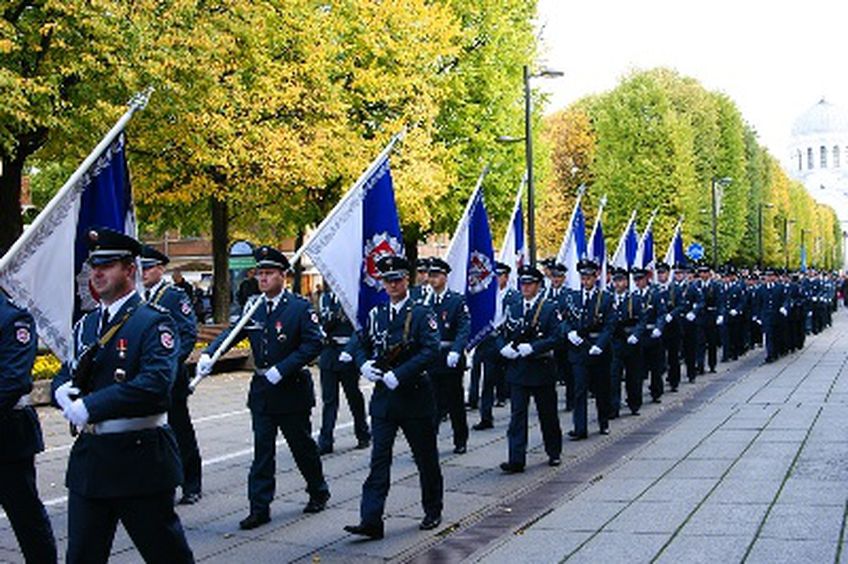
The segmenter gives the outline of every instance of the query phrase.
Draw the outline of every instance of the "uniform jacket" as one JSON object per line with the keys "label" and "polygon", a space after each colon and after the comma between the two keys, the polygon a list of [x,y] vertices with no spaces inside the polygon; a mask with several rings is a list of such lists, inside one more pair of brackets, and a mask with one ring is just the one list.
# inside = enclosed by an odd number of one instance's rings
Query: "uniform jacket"
{"label": "uniform jacket", "polygon": [[[612,345],[614,353],[618,355],[638,354],[645,338],[646,326],[646,312],[643,306],[641,297],[636,293],[627,290],[620,298],[617,294],[613,296],[613,315],[615,322]],[[634,336],[639,340],[635,345],[627,342],[629,336]]]}
{"label": "uniform jacket", "polygon": [[[440,349],[436,364],[430,369],[431,373],[455,370],[463,371],[465,367],[465,357],[464,353],[470,334],[470,315],[463,295],[446,289],[440,301],[432,291],[425,299],[424,304],[432,308],[436,318],[440,335]],[[455,369],[447,368],[446,361],[448,352],[455,352],[460,354],[460,361]]]}
{"label": "uniform jacket", "polygon": [[539,294],[528,311],[524,313],[524,299],[510,303],[498,343],[498,350],[511,343],[517,348],[517,344],[521,342],[530,343],[534,352],[529,356],[507,361],[507,381],[512,384],[528,386],[541,386],[555,383],[557,376],[556,364],[553,355],[553,351],[560,337],[559,329],[561,318],[554,304]]}
{"label": "uniform jacket", "polygon": [[163,307],[167,310],[173,321],[179,337],[179,345],[177,363],[177,372],[173,390],[173,396],[184,398],[188,396],[188,374],[184,364],[196,344],[198,331],[197,326],[197,319],[189,298],[183,289],[171,284],[163,283],[150,298],[150,302]]}
{"label": "uniform jacket", "polygon": [[353,326],[343,309],[340,302],[333,292],[327,291],[322,294],[319,303],[319,316],[324,336],[324,343],[319,360],[320,370],[345,371],[355,368],[353,363],[344,363],[338,360],[339,354],[348,348],[353,331]]}
{"label": "uniform jacket", "polygon": [[570,291],[567,296],[565,313],[561,329],[563,339],[567,339],[568,332],[575,330],[584,341],[578,348],[569,342],[568,346],[569,354],[569,359],[572,363],[579,362],[587,362],[590,358],[588,352],[593,345],[598,346],[605,353],[611,352],[611,345],[615,322],[613,307],[613,298],[610,291],[595,289],[585,304],[583,298],[583,289]]}

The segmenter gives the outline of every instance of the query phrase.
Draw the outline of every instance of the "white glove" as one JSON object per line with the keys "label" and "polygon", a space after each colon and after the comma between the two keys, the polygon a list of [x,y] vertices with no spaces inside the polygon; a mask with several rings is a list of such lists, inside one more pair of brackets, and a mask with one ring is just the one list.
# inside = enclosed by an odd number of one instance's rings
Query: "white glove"
{"label": "white glove", "polygon": [[630,335],[627,340],[627,343],[631,345],[635,345],[639,342],[638,338],[634,335]]}
{"label": "white glove", "polygon": [[65,408],[63,412],[66,419],[76,426],[81,427],[85,426],[88,422],[89,418],[89,414],[83,400],[81,399],[76,399]]}
{"label": "white glove", "polygon": [[514,359],[518,358],[519,354],[509,343],[500,350],[500,354],[504,357],[508,359]]}
{"label": "white glove", "polygon": [[690,311],[685,316],[687,320],[691,322],[695,321],[696,317],[695,313],[691,311]]}
{"label": "white glove", "polygon": [[202,353],[197,362],[196,372],[202,376],[206,376],[210,374],[214,365],[214,364],[210,355],[206,353]]}
{"label": "white glove", "polygon": [[374,360],[367,360],[362,366],[360,370],[362,376],[371,382],[375,382],[379,380],[383,377],[382,371],[374,367]]}
{"label": "white glove", "polygon": [[807,313],[807,317],[812,317],[812,313],[811,311]]}
{"label": "white glove", "polygon": [[731,309],[729,313],[730,313],[730,315],[734,317],[738,315],[738,311],[735,309]]}
{"label": "white glove", "polygon": [[596,345],[594,345],[590,348],[589,353],[590,355],[595,356],[602,354],[603,350],[599,347]]}
{"label": "white glove", "polygon": [[267,381],[273,385],[278,384],[282,380],[282,376],[279,372],[277,368],[274,366],[265,371],[264,375]]}
{"label": "white glove", "polygon": [[67,410],[70,405],[73,401],[69,396],[76,396],[80,394],[80,390],[73,386],[73,382],[70,380],[58,387],[55,392],[55,397],[57,404],[61,407],[63,411]]}
{"label": "white glove", "polygon": [[788,314],[787,310],[785,307],[781,307],[779,310],[779,311],[783,316],[787,316]]}
{"label": "white glove", "polygon": [[583,344],[583,340],[578,334],[577,330],[572,330],[567,334],[569,341],[575,346],[579,346]]}
{"label": "white glove", "polygon": [[460,359],[460,353],[453,351],[451,351],[447,354],[446,363],[449,368],[453,368],[457,367]]}
{"label": "white glove", "polygon": [[353,357],[346,351],[342,351],[338,356],[338,360],[343,363],[349,363],[353,361]]}
{"label": "white glove", "polygon": [[670,323],[673,321],[673,317],[672,314],[668,313],[667,313],[665,317],[665,319],[666,323]]}
{"label": "white glove", "polygon": [[662,331],[658,328],[654,328],[651,334],[652,338],[657,339],[661,337],[662,335]]}
{"label": "white glove", "polygon": [[385,373],[382,378],[383,382],[390,390],[394,390],[398,387],[399,383],[393,371],[388,371],[390,372]]}
{"label": "white glove", "polygon": [[759,319],[755,319],[755,321],[758,325],[762,326],[762,321]]}
{"label": "white glove", "polygon": [[517,348],[518,353],[521,357],[525,357],[530,356],[533,352],[533,346],[528,343],[520,343]]}
{"label": "white glove", "polygon": [[722,315],[718,315],[716,319],[716,324],[718,325],[722,325],[724,320],[723,316]]}

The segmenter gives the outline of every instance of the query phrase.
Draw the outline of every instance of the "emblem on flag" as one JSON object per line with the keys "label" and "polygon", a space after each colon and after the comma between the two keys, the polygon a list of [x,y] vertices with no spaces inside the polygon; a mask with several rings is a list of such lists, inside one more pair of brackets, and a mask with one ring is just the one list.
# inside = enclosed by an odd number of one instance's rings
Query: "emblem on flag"
{"label": "emblem on flag", "polygon": [[386,232],[381,232],[373,235],[366,243],[364,249],[363,268],[364,274],[363,281],[372,288],[381,288],[379,273],[376,265],[379,260],[385,256],[393,256],[401,254],[403,246],[397,238],[392,236]]}
{"label": "emblem on flag", "polygon": [[494,272],[492,262],[489,257],[482,253],[475,250],[471,252],[469,260],[468,273],[468,292],[471,294],[476,294],[485,290],[491,283],[494,277]]}

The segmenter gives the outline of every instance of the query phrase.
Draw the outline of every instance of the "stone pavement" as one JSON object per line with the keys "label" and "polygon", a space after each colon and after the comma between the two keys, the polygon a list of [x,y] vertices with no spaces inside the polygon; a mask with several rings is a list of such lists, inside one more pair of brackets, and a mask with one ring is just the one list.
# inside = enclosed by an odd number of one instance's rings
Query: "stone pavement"
{"label": "stone pavement", "polygon": [[[334,562],[504,560],[523,562],[590,561],[707,560],[834,561],[841,546],[847,475],[848,418],[840,418],[840,408],[848,399],[848,385],[841,373],[848,354],[845,338],[848,320],[838,315],[835,327],[811,341],[803,353],[760,368],[760,350],[664,397],[662,405],[645,405],[641,417],[625,416],[613,422],[611,436],[599,436],[593,423],[589,440],[565,445],[562,467],[548,468],[536,422],[532,418],[527,472],[505,477],[497,467],[505,458],[508,409],[496,410],[496,428],[472,433],[467,455],[453,455],[449,425],[443,424],[439,444],[446,489],[444,523],[435,533],[417,530],[421,514],[417,476],[405,439],[398,437],[386,518],[386,540],[366,543],[343,533],[341,526],[357,522],[361,486],[368,471],[368,453],[352,450],[355,440],[344,401],[336,435],[336,453],[322,459],[333,496],[326,512],[316,516],[303,516],[304,485],[282,440],[278,450],[277,491],[270,525],[245,533],[236,526],[247,510],[246,481],[252,450],[249,415],[244,405],[249,376],[242,372],[214,377],[201,385],[191,405],[204,458],[204,498],[200,504],[177,509],[198,562]],[[48,448],[38,459],[39,484],[63,553],[66,542],[66,491],[62,483],[70,442],[66,423],[54,409],[40,409]],[[22,561],[7,520],[0,513],[0,562]],[[112,562],[137,562],[141,560],[121,527],[113,548]],[[560,413],[564,432],[570,428],[570,414]],[[317,430],[320,410],[313,410],[313,424]],[[469,424],[477,422],[477,414],[469,414]]]}
{"label": "stone pavement", "polygon": [[848,320],[841,314],[832,329],[809,341],[803,353],[745,371],[743,366],[723,375],[699,392],[707,399],[687,415],[607,469],[597,472],[558,503],[511,530],[509,534],[471,555],[471,560],[490,562],[816,562],[838,562],[843,555],[848,494],[848,350]]}

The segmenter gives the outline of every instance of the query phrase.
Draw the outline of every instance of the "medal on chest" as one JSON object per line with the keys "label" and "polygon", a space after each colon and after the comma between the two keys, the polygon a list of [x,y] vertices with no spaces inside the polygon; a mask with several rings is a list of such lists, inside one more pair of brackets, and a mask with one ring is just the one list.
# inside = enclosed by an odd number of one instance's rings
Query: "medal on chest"
{"label": "medal on chest", "polygon": [[285,341],[287,337],[285,333],[282,332],[283,328],[282,322],[278,319],[275,323],[275,332],[277,340],[281,342]]}

